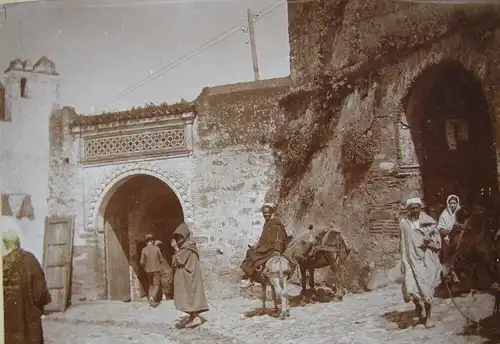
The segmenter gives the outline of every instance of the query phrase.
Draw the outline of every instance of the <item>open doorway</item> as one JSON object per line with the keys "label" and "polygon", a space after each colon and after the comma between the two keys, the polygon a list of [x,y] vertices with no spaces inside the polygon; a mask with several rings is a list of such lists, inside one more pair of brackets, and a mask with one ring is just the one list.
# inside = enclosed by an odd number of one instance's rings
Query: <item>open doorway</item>
{"label": "open doorway", "polygon": [[486,101],[480,83],[458,62],[448,61],[429,68],[415,81],[405,101],[405,112],[408,120],[422,175],[424,201],[430,213],[437,214],[445,207],[446,197],[450,194],[456,194],[470,209],[481,205],[486,211],[493,210],[498,197],[497,162],[493,131]]}
{"label": "open doorway", "polygon": [[[162,242],[161,249],[165,258],[170,264],[173,256],[169,245],[173,232],[178,225],[185,220],[180,202],[173,191],[163,182],[159,179],[148,175],[135,175],[127,179],[115,192],[111,197],[104,212],[107,280],[107,292],[109,300],[122,300],[130,298],[132,293],[138,292],[141,297],[145,296],[148,289],[147,275],[139,263],[142,249],[145,245],[144,240],[146,234],[153,234],[154,238]],[[132,290],[132,274],[138,277],[139,284],[139,290]]]}

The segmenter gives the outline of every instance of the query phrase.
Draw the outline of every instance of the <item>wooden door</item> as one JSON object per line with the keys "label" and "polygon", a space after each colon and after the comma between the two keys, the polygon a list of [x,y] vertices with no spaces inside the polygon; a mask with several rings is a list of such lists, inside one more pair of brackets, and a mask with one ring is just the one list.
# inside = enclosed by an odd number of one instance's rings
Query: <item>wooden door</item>
{"label": "wooden door", "polygon": [[67,309],[70,293],[70,284],[72,264],[74,226],[74,216],[68,217],[46,217],[45,223],[44,242],[43,267],[46,277],[48,288],[52,298],[52,302],[44,308],[50,312],[62,312]]}
{"label": "wooden door", "polygon": [[107,288],[108,300],[125,300],[130,299],[131,295],[130,284],[129,242],[127,227],[118,221],[114,222],[115,229],[111,225],[107,220],[105,224],[106,258],[107,282]]}

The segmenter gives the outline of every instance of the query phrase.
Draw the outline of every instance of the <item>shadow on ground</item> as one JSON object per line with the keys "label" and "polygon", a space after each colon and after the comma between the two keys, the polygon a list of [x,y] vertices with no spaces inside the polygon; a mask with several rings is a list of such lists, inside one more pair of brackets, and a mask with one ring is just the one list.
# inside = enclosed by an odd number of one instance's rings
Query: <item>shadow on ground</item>
{"label": "shadow on ground", "polygon": [[190,322],[189,321],[190,316],[184,316],[179,319],[175,325],[176,329],[193,329],[198,327],[206,323],[207,319],[201,316],[199,316],[194,320]]}
{"label": "shadow on ground", "polygon": [[407,328],[416,326],[421,323],[419,319],[416,315],[414,309],[409,311],[393,311],[385,313],[380,317],[392,323],[394,323],[401,329],[407,329]]}
{"label": "shadow on ground", "polygon": [[500,343],[500,313],[498,314],[492,315],[479,321],[479,327],[475,324],[470,324],[465,327],[463,333],[460,334],[463,336],[479,336],[484,338],[488,340],[483,344],[496,344]]}
{"label": "shadow on ground", "polygon": [[443,299],[447,299],[460,297],[465,295],[471,292],[471,288],[461,283],[457,284],[458,283],[448,283],[448,286],[447,284],[443,282],[436,289],[435,294],[437,298]]}
{"label": "shadow on ground", "polygon": [[317,288],[314,294],[309,290],[307,290],[304,296],[297,295],[289,297],[289,302],[291,307],[297,307],[304,306],[308,304],[320,303],[339,302],[341,301],[330,288]]}
{"label": "shadow on ground", "polygon": [[254,310],[244,313],[245,317],[250,318],[254,317],[259,316],[267,315],[275,318],[279,318],[278,317],[280,313],[279,309],[277,312],[274,308],[265,308],[267,309],[259,308],[254,309]]}
{"label": "shadow on ground", "polygon": [[[331,289],[323,288],[317,288],[314,296],[310,290],[308,290],[303,297],[300,295],[289,296],[288,300],[290,308],[301,307],[311,304],[318,303],[338,302],[342,301],[336,297],[334,293]],[[273,305],[269,308],[264,309],[258,308],[243,314],[248,318],[257,316],[268,315],[274,317],[278,317],[280,313],[275,311]],[[278,303],[281,307],[281,301],[279,298]]]}

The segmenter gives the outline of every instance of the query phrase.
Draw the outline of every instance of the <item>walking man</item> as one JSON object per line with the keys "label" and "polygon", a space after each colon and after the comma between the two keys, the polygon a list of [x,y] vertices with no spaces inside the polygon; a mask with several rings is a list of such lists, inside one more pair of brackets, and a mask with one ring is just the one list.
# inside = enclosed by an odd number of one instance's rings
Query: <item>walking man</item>
{"label": "walking man", "polygon": [[[440,276],[442,267],[439,258],[439,251],[441,248],[441,237],[438,231],[436,221],[422,211],[422,201],[418,198],[411,198],[406,202],[407,214],[401,219],[400,229],[401,270],[403,277],[403,283],[402,288],[404,301],[408,303],[412,301],[415,306],[416,315],[424,322],[427,328],[431,328],[435,326],[432,317],[432,304],[435,289],[441,281]],[[423,302],[425,309],[425,318],[423,315]]]}
{"label": "walking man", "polygon": [[173,299],[173,271],[170,265],[163,254],[163,249],[162,251],[163,244],[161,241],[157,240],[155,242],[155,246],[159,247],[162,252],[161,266],[160,279],[161,289],[159,293],[159,300],[161,300],[163,294],[166,300],[169,300]]}
{"label": "walking man", "polygon": [[140,263],[144,269],[147,274],[149,287],[148,294],[148,299],[150,306],[155,307],[159,304],[156,299],[159,291],[161,280],[162,255],[160,250],[154,243],[154,238],[152,234],[148,234],[145,236],[146,246],[142,249]]}

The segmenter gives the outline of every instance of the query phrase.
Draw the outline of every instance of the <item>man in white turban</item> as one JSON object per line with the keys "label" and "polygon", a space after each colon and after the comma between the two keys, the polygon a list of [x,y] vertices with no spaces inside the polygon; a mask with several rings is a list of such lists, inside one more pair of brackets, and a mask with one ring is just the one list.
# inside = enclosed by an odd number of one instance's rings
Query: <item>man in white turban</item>
{"label": "man in white turban", "polygon": [[[407,214],[400,220],[400,239],[401,261],[401,271],[403,275],[403,281],[402,290],[405,303],[411,301],[415,304],[417,316],[424,322],[426,327],[430,328],[434,327],[434,323],[432,319],[432,303],[435,288],[439,285],[440,281],[441,265],[439,257],[439,251],[441,248],[441,238],[437,228],[437,223],[428,215],[422,211],[422,201],[417,198],[411,198],[406,202]],[[424,319],[422,303],[424,304],[426,314]]]}
{"label": "man in white turban", "polygon": [[33,254],[21,248],[19,236],[20,228],[12,217],[2,216],[0,220],[0,227],[2,239],[2,248],[4,295],[4,327],[5,343],[13,344],[44,343],[41,316],[44,311],[44,307],[52,301],[48,290],[44,273],[40,264]]}

